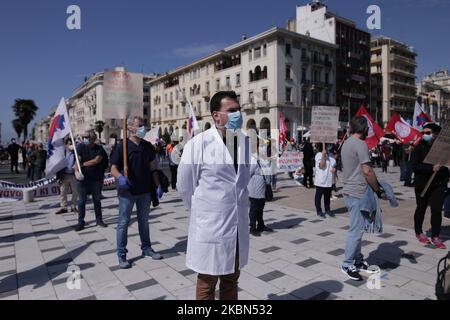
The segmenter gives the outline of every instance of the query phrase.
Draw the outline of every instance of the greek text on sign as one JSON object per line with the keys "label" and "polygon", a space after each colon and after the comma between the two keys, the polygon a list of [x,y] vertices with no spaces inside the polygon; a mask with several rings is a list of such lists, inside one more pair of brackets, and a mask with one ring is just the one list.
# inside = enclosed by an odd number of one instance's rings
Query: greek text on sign
{"label": "greek text on sign", "polygon": [[281,156],[278,161],[278,172],[288,172],[295,171],[299,168],[298,167],[302,166],[303,158],[303,154],[302,152],[290,151],[285,151]]}
{"label": "greek text on sign", "polygon": [[326,143],[337,143],[337,134],[339,126],[339,107],[314,106],[312,110],[311,139],[310,137],[311,142]]}
{"label": "greek text on sign", "polygon": [[450,166],[450,120],[447,120],[441,123],[443,127],[438,137],[434,143],[433,143],[432,147],[424,160],[424,164],[425,163],[436,165],[435,164]]}
{"label": "greek text on sign", "polygon": [[109,71],[104,73],[103,100],[103,117],[106,119],[123,119],[136,116],[143,117],[143,75],[141,74],[131,73],[123,71]]}

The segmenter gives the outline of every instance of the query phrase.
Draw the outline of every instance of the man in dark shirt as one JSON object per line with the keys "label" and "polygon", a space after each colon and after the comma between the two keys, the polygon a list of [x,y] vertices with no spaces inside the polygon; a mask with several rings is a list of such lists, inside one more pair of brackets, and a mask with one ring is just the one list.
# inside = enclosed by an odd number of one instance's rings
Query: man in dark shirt
{"label": "man in dark shirt", "polygon": [[305,171],[303,183],[305,187],[314,187],[313,178],[314,156],[314,150],[312,145],[309,141],[309,139],[305,141],[303,149],[303,154],[304,158],[303,159],[304,169]]}
{"label": "man in dark shirt", "polygon": [[102,163],[103,162],[104,152],[103,148],[95,143],[97,137],[94,131],[87,131],[83,136],[83,143],[77,147],[77,151],[81,167],[81,175],[77,164],[75,167],[75,175],[78,181],[77,185],[78,201],[78,224],[75,230],[80,231],[84,229],[85,223],[85,211],[87,195],[91,193],[93,201],[97,226],[104,227],[108,227],[103,221],[101,203],[101,193],[104,176],[104,167]]}
{"label": "man in dark shirt", "polygon": [[[440,236],[442,220],[442,210],[448,179],[449,181],[449,172],[448,168],[444,166],[427,164],[423,162],[431,148],[433,143],[441,131],[441,127],[434,123],[431,123],[424,126],[422,140],[413,151],[411,160],[413,170],[415,174],[415,190],[417,207],[415,213],[414,219],[416,236],[419,241],[424,244],[431,243],[427,236],[423,233],[422,229],[425,213],[428,206],[430,206],[431,212],[431,219],[432,233],[431,242],[439,249],[447,249],[439,237]],[[435,171],[437,173],[424,197],[420,197],[425,188],[427,183]]]}
{"label": "man in dark shirt", "polygon": [[16,142],[15,138],[11,139],[11,143],[8,147],[8,149],[7,149],[10,156],[11,173],[14,173],[14,167],[15,169],[15,173],[18,174],[18,159],[19,151],[21,148]]}
{"label": "man in dark shirt", "polygon": [[142,118],[137,117],[128,121],[128,129],[129,139],[127,139],[127,153],[128,175],[127,177],[124,172],[123,149],[123,141],[117,145],[111,160],[111,172],[118,182],[119,208],[119,218],[117,228],[117,251],[120,269],[129,269],[131,266],[126,257],[127,252],[126,245],[127,247],[128,228],[132,211],[135,204],[137,208],[137,216],[139,232],[141,242],[142,256],[147,257],[151,257],[155,260],[162,259],[162,256],[154,251],[151,245],[149,227],[148,223],[150,210],[152,187],[157,186],[158,197],[162,197],[162,190],[156,170],[156,152],[153,146],[148,142],[143,139],[146,133]]}

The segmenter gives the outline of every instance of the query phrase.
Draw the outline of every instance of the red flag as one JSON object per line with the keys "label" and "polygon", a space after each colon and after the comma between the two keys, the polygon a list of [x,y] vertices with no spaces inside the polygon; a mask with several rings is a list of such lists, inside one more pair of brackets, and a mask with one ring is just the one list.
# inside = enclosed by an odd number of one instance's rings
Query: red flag
{"label": "red flag", "polygon": [[286,139],[287,129],[282,112],[280,112],[280,126],[279,141],[279,145],[280,143],[283,147],[284,146]]}
{"label": "red flag", "polygon": [[368,123],[369,128],[368,135],[365,141],[368,146],[369,150],[375,147],[376,147],[380,140],[384,135],[384,132],[378,124],[374,122],[373,118],[370,115],[364,107],[362,104],[356,115],[365,117]]}
{"label": "red flag", "polygon": [[397,138],[399,140],[404,144],[409,144],[411,141],[419,139],[421,135],[419,131],[415,129],[407,122],[397,113],[394,113],[389,122],[386,128],[386,132],[392,132]]}

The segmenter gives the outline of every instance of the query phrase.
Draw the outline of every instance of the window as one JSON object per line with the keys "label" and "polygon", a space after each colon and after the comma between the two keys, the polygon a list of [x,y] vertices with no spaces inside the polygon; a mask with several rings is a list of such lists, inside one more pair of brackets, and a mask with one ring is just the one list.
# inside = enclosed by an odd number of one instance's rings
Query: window
{"label": "window", "polygon": [[254,95],[253,91],[250,91],[249,94],[249,101],[248,99],[249,104],[253,104],[254,102]]}
{"label": "window", "polygon": [[220,79],[216,79],[216,91],[220,91]]}
{"label": "window", "polygon": [[263,56],[266,56],[267,54],[267,44],[264,44],[263,47]]}
{"label": "window", "polygon": [[325,74],[325,83],[327,84],[331,83],[329,81],[329,74],[327,71]]}
{"label": "window", "polygon": [[307,80],[306,75],[306,68],[303,68],[302,71],[302,81],[306,81]]}
{"label": "window", "polygon": [[262,92],[262,100],[264,101],[268,101],[268,89],[263,89]]}
{"label": "window", "polygon": [[290,102],[289,103],[291,102],[292,89],[290,87],[286,87],[286,102]]}
{"label": "window", "polygon": [[239,87],[241,84],[240,73],[236,74],[236,87]]}
{"label": "window", "polygon": [[230,76],[227,76],[226,79],[226,86],[228,90],[229,88],[230,90],[231,86]]}
{"label": "window", "polygon": [[248,53],[249,61],[252,61],[252,49],[249,49]]}
{"label": "window", "polygon": [[291,80],[291,67],[290,65],[286,65],[286,80]]}
{"label": "window", "polygon": [[148,114],[148,109],[146,108],[144,108],[143,112],[144,116],[147,116]]}
{"label": "window", "polygon": [[259,48],[255,48],[254,51],[254,58],[257,59],[261,57],[261,47],[257,47]]}
{"label": "window", "polygon": [[237,95],[237,100],[240,105],[241,97],[240,95],[239,95]]}
{"label": "window", "polygon": [[209,92],[210,90],[210,83],[208,80],[206,83],[206,91]]}
{"label": "window", "polygon": [[149,96],[144,96],[143,101],[144,103],[148,103],[149,101]]}
{"label": "window", "polygon": [[285,45],[285,49],[286,55],[291,56],[292,56],[291,48],[291,44],[290,43],[286,43]]}

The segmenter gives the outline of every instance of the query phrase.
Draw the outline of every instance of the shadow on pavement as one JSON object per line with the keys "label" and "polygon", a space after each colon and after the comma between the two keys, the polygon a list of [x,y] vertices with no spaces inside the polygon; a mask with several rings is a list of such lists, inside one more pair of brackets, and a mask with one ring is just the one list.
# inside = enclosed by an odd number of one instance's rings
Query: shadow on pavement
{"label": "shadow on pavement", "polygon": [[269,300],[287,300],[293,296],[297,298],[301,299],[301,297],[309,296],[309,292],[313,291],[322,290],[322,292],[314,295],[306,300],[332,300],[338,297],[332,293],[337,293],[342,291],[343,287],[343,283],[333,280],[328,280],[326,281],[322,281],[311,283],[306,286],[292,291],[287,294],[283,295],[269,294],[268,296]]}

